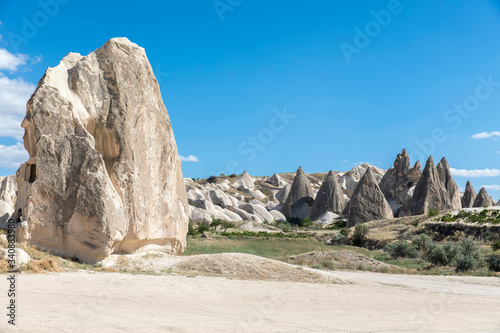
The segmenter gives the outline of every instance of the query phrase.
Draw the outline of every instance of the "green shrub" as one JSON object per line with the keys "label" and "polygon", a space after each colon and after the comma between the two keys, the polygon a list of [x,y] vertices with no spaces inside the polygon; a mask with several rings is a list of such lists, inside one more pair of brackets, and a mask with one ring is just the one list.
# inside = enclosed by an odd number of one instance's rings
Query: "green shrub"
{"label": "green shrub", "polygon": [[428,262],[437,266],[452,266],[455,262],[457,255],[459,251],[457,246],[453,243],[448,243],[444,245],[435,244],[431,245],[427,253],[426,257]]}
{"label": "green shrub", "polygon": [[489,270],[496,272],[500,272],[500,255],[489,255],[491,256],[487,257],[486,262],[488,265]]}
{"label": "green shrub", "polygon": [[405,241],[397,241],[386,246],[385,249],[394,259],[403,258],[415,258],[419,255],[418,254],[417,248],[413,245]]}
{"label": "green shrub", "polygon": [[188,231],[187,235],[193,236],[197,234],[198,233],[192,222],[193,221],[189,221],[188,227]]}
{"label": "green shrub", "polygon": [[367,233],[368,235],[369,230],[367,226],[363,224],[356,224],[352,240],[354,245],[358,246],[362,246],[364,243],[366,239]]}
{"label": "green shrub", "polygon": [[428,216],[436,216],[440,213],[439,209],[429,209],[428,214]]}
{"label": "green shrub", "polygon": [[493,243],[491,245],[492,250],[495,251],[500,250],[500,238],[498,239]]}
{"label": "green shrub", "polygon": [[224,233],[225,232],[228,230],[226,229],[235,228],[235,224],[231,222],[227,221],[222,221],[221,223],[221,227],[224,229]]}
{"label": "green shrub", "polygon": [[335,222],[334,223],[334,227],[338,228],[339,229],[346,228],[347,224],[347,221],[343,220],[339,220]]}
{"label": "green shrub", "polygon": [[432,240],[429,236],[425,234],[422,234],[413,239],[412,243],[416,248],[417,250],[421,251],[424,255],[428,252],[429,248],[433,245],[433,241]]}
{"label": "green shrub", "polygon": [[210,230],[210,224],[208,222],[204,221],[199,224],[197,229],[198,233],[202,233],[206,232]]}
{"label": "green shrub", "polygon": [[341,228],[340,234],[345,235],[343,236],[348,237],[350,233],[350,230],[347,228],[343,228],[342,230]]}
{"label": "green shrub", "polygon": [[479,249],[476,243],[472,239],[468,238],[464,238],[461,243],[456,257],[456,272],[465,272],[471,270],[475,270],[477,266],[481,263],[481,257]]}
{"label": "green shrub", "polygon": [[300,227],[309,227],[313,225],[313,223],[310,218],[305,218],[301,220],[301,224]]}
{"label": "green shrub", "polygon": [[307,218],[301,219],[297,217],[291,217],[286,220],[290,223],[290,224],[298,227],[306,227],[314,225],[310,218]]}
{"label": "green shrub", "polygon": [[330,244],[333,245],[340,245],[345,244],[346,236],[341,233],[334,235],[332,239],[330,240]]}
{"label": "green shrub", "polygon": [[214,228],[214,232],[216,232],[217,227],[221,225],[223,221],[220,219],[213,219],[211,223],[210,222],[210,226]]}
{"label": "green shrub", "polygon": [[276,228],[277,227],[282,230],[282,231],[286,233],[290,231],[291,227],[290,223],[287,221],[283,222],[280,222],[276,224]]}

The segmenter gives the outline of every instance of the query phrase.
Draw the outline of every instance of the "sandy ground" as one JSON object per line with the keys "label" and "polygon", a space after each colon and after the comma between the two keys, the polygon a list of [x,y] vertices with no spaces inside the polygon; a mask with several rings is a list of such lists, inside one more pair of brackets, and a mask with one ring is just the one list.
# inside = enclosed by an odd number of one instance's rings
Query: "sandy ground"
{"label": "sandy ground", "polygon": [[[500,279],[494,278],[392,275],[366,272],[331,272],[331,278],[345,283],[315,283],[244,280],[202,276],[192,277],[177,275],[151,275],[79,271],[70,273],[34,274],[18,274],[17,322],[16,329],[9,328],[5,314],[1,316],[0,332],[373,332],[500,332]],[[0,301],[3,309],[7,302],[6,292],[1,292]],[[6,278],[1,277],[0,290],[7,290]]]}

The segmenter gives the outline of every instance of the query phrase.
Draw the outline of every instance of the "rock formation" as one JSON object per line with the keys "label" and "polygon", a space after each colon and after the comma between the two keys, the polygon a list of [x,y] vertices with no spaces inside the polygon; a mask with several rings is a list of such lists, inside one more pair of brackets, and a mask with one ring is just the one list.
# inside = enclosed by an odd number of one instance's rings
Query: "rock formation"
{"label": "rock formation", "polygon": [[[297,216],[293,215],[292,209],[292,205],[293,205],[303,198],[314,198],[314,194],[311,188],[309,180],[307,176],[304,172],[300,166],[299,166],[291,187],[290,192],[283,206],[282,211],[283,215],[288,218]],[[297,206],[298,209],[302,209],[302,206],[300,207]]]}
{"label": "rock formation", "polygon": [[15,175],[4,177],[0,177],[0,225],[6,224],[9,219],[13,218],[17,220],[18,216],[15,212],[15,208],[17,187],[16,179]]}
{"label": "rock formation", "polygon": [[246,172],[248,171],[244,171],[244,173],[238,177],[236,181],[231,185],[236,188],[237,188],[241,187],[252,190],[254,189],[254,179]]}
{"label": "rock formation", "polygon": [[284,187],[286,184],[287,183],[283,180],[282,180],[280,176],[275,173],[269,178],[268,182],[273,185],[277,187]]}
{"label": "rock formation", "polygon": [[311,218],[313,221],[319,219],[326,211],[333,212],[338,212],[342,213],[345,207],[344,195],[341,188],[339,183],[333,171],[330,171],[321,186],[314,202],[311,213]]}
{"label": "rock formation", "polygon": [[189,212],[179,157],[168,113],[162,101],[159,87],[145,53],[144,49],[124,38],[113,38],[102,47],[86,56],[70,52],[57,67],[47,69],[27,105],[27,114],[21,125],[25,129],[24,144],[31,158],[17,171],[19,194],[17,204],[27,218],[31,234],[30,243],[66,256],[76,256],[87,262],[96,262],[115,252],[131,253],[140,247],[160,246],[172,254],[181,253],[185,248]]}
{"label": "rock formation", "polygon": [[392,210],[378,185],[378,183],[371,170],[368,168],[355,190],[351,198],[349,212],[348,227],[351,227],[359,223],[363,223],[374,220],[393,218]]}
{"label": "rock formation", "polygon": [[421,177],[415,189],[415,191],[410,203],[410,210],[413,215],[427,214],[430,209],[446,210],[447,209],[457,209],[461,208],[460,198],[459,196],[458,187],[452,178],[448,164],[443,157],[437,168],[431,155],[427,161]]}
{"label": "rock formation", "polygon": [[379,185],[394,212],[396,216],[405,216],[410,214],[409,209],[409,202],[413,195],[414,189],[420,178],[422,173],[419,161],[415,162],[415,167],[411,168],[409,157],[405,148],[402,153],[398,154],[393,166],[386,172]]}
{"label": "rock formation", "polygon": [[484,187],[482,187],[475,200],[472,207],[490,207],[494,204],[491,198]]}
{"label": "rock formation", "polygon": [[477,196],[477,194],[475,190],[470,181],[467,181],[467,182],[464,194],[461,200],[462,208],[469,208],[473,207],[474,202]]}
{"label": "rock formation", "polygon": [[450,201],[449,200],[449,204],[451,209],[458,209],[462,208],[461,205],[461,201],[460,196],[459,189],[452,177],[450,167],[445,157],[443,157],[437,166],[438,176],[439,174],[440,181],[446,192]]}
{"label": "rock formation", "polygon": [[339,181],[342,188],[349,191],[354,191],[361,178],[362,178],[367,169],[370,168],[374,176],[379,183],[385,173],[385,171],[373,166],[366,164],[355,166],[355,167],[346,173],[339,177]]}

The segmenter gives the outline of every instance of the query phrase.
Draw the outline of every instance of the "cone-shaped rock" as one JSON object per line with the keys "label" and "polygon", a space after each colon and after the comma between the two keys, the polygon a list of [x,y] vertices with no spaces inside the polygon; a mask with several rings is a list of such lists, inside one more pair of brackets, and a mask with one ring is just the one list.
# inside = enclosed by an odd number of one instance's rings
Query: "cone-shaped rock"
{"label": "cone-shaped rock", "polygon": [[450,167],[445,157],[443,157],[437,166],[437,169],[441,183],[445,190],[449,199],[449,205],[450,205],[449,209],[458,209],[462,208],[461,205],[461,201],[460,196],[459,189],[452,177]]}
{"label": "cone-shaped rock", "polygon": [[21,125],[25,129],[24,144],[31,158],[17,171],[19,189],[17,207],[27,219],[31,235],[30,243],[66,256],[75,256],[87,262],[95,262],[115,252],[130,253],[142,246],[161,246],[170,253],[177,254],[185,249],[189,210],[177,148],[168,114],[162,100],[159,87],[144,49],[124,38],[110,39],[103,47],[85,56],[70,52],[55,68],[48,68],[27,105],[27,114]]}
{"label": "cone-shaped rock", "polygon": [[473,207],[474,202],[477,196],[477,194],[475,190],[470,181],[467,181],[467,182],[464,194],[461,200],[462,206],[462,208],[469,208]]}
{"label": "cone-shaped rock", "polygon": [[483,187],[478,194],[474,202],[473,207],[489,207],[493,206],[493,202],[491,198],[484,187]]}
{"label": "cone-shaped rock", "polygon": [[287,183],[283,180],[282,180],[280,176],[275,173],[269,178],[268,182],[273,185],[277,187],[284,187],[286,184]]}
{"label": "cone-shaped rock", "polygon": [[325,180],[322,184],[317,195],[312,208],[311,217],[312,220],[315,220],[321,217],[324,213],[328,211],[333,212],[338,212],[342,213],[345,207],[344,195],[339,183],[333,171],[330,171],[327,176]]}
{"label": "cone-shaped rock", "polygon": [[500,199],[495,205],[495,207],[498,206],[500,206]]}
{"label": "cone-shaped rock", "polygon": [[294,179],[291,187],[290,192],[284,204],[282,209],[282,213],[288,218],[295,217],[292,213],[292,206],[301,199],[307,197],[314,198],[314,193],[311,188],[309,180],[307,176],[304,172],[300,166],[299,166]]}
{"label": "cone-shaped rock", "polygon": [[395,212],[396,212],[399,207],[404,206],[405,211],[408,204],[408,202],[411,198],[412,187],[416,185],[421,176],[422,172],[418,160],[413,168],[411,168],[410,161],[406,149],[403,149],[402,153],[398,154],[393,166],[386,172],[379,185],[386,198]]}
{"label": "cone-shaped rock", "polygon": [[237,179],[232,185],[234,187],[238,188],[242,186],[247,189],[254,189],[254,179],[246,172],[248,171],[244,171],[242,175],[240,175]]}
{"label": "cone-shaped rock", "polygon": [[[430,209],[434,209],[443,210],[460,208],[461,203],[459,201],[452,204],[452,196],[456,202],[455,187],[456,185],[450,175],[448,179],[449,167],[447,169],[447,163],[441,163],[440,169],[441,175],[438,171],[438,169],[435,165],[431,155],[427,161],[421,177],[416,187],[410,203],[410,209],[412,214],[415,215],[427,214]],[[451,191],[449,194],[444,184],[447,184]],[[456,192],[458,195],[458,188],[456,188]]]}
{"label": "cone-shaped rock", "polygon": [[351,227],[357,224],[375,220],[393,218],[392,210],[377,183],[377,181],[372,172],[369,168],[357,186],[351,198],[349,212],[348,227]]}

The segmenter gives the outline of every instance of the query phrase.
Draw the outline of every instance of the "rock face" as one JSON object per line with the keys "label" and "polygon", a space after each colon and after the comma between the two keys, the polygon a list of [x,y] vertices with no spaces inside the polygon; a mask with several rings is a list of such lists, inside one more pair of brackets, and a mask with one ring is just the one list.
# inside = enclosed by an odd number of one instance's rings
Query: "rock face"
{"label": "rock face", "polygon": [[351,198],[349,212],[348,227],[351,227],[359,223],[363,223],[374,220],[393,218],[392,210],[378,185],[378,183],[370,168],[366,172],[356,188]]}
{"label": "rock face", "polygon": [[477,194],[475,190],[470,181],[467,181],[467,182],[464,194],[461,200],[462,208],[469,208],[473,207],[474,202],[477,196]]}
{"label": "rock face", "polygon": [[483,187],[478,194],[473,204],[473,207],[490,207],[494,205],[494,204],[491,198],[484,187]]}
{"label": "rock face", "polygon": [[143,48],[124,38],[113,38],[96,51],[85,56],[73,53],[68,54],[57,67],[48,69],[28,103],[26,116],[21,125],[25,129],[24,144],[31,158],[17,171],[19,192],[17,207],[21,209],[28,222],[31,236],[29,242],[62,255],[75,256],[87,262],[95,262],[113,253],[132,253],[139,247],[160,246],[174,255],[185,250],[189,213],[179,157],[168,113],[162,101],[159,87]]}
{"label": "rock face", "polygon": [[337,179],[333,172],[334,171],[330,171],[327,176],[325,180],[322,184],[317,195],[312,208],[311,217],[313,221],[318,219],[326,212],[338,212],[342,213],[345,208],[345,204],[344,195]]}
{"label": "rock face", "polygon": [[286,184],[287,183],[283,180],[282,180],[280,176],[275,173],[275,174],[272,175],[268,181],[271,184],[277,187],[284,187]]}
{"label": "rock face", "polygon": [[339,179],[340,184],[343,189],[350,191],[354,191],[357,185],[364,174],[368,168],[371,169],[378,183],[381,180],[384,174],[384,170],[365,164],[355,166],[355,167],[346,173],[342,175]]}
{"label": "rock face", "polygon": [[241,187],[252,190],[254,189],[254,179],[246,172],[248,171],[244,171],[244,173],[238,177],[238,178],[232,185],[232,186],[237,188]]}
{"label": "rock face", "polygon": [[459,189],[452,177],[450,167],[445,157],[443,157],[437,166],[438,176],[439,174],[440,181],[445,190],[449,199],[450,209],[458,209],[462,208],[461,205],[461,201],[460,196]]}
{"label": "rock face", "polygon": [[17,220],[17,214],[15,214],[16,193],[17,189],[17,184],[15,175],[4,177],[0,177],[0,224],[6,223],[11,217]]}
{"label": "rock face", "polygon": [[[314,198],[314,194],[311,188],[309,180],[307,176],[304,172],[300,166],[299,166],[291,187],[290,192],[283,206],[282,211],[283,215],[288,218],[293,217],[297,217],[292,214],[292,205],[293,205],[303,198]],[[301,209],[302,205],[300,205],[301,207],[296,207]]]}
{"label": "rock face", "polygon": [[458,187],[452,178],[449,166],[444,157],[436,168],[435,164],[431,155],[427,161],[421,177],[415,189],[414,194],[410,203],[410,210],[413,215],[427,214],[430,209],[446,210],[449,209],[461,209],[461,204],[458,189]]}
{"label": "rock face", "polygon": [[409,157],[405,148],[400,155],[398,154],[393,166],[386,172],[379,185],[381,189],[392,208],[396,216],[404,216],[409,215],[409,210],[408,208],[414,189],[420,178],[422,173],[420,163],[417,161],[412,169],[411,166]]}

